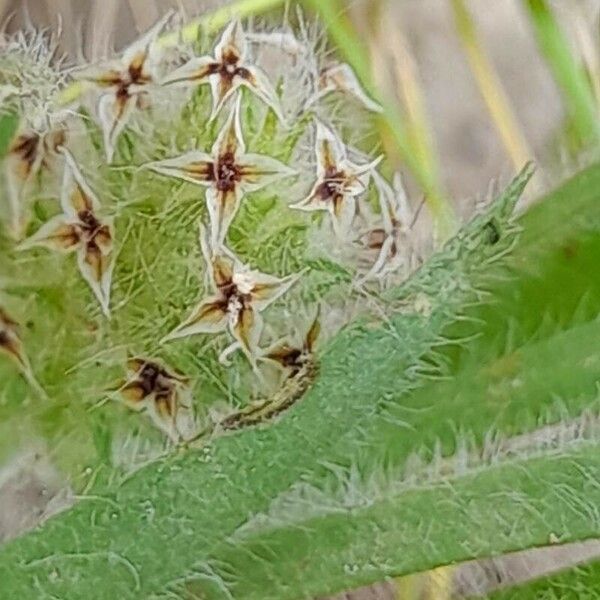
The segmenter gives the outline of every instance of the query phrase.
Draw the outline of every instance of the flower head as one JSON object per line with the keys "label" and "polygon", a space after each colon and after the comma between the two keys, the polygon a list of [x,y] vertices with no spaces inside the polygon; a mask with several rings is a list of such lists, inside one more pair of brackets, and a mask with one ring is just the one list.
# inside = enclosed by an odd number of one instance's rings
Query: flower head
{"label": "flower head", "polygon": [[333,219],[334,230],[338,236],[345,237],[356,213],[356,198],[366,190],[374,167],[381,161],[382,156],[367,164],[356,165],[347,158],[346,148],[334,132],[317,120],[316,127],[316,139],[317,179],[308,197],[290,207],[306,211],[328,211]]}
{"label": "flower head", "polygon": [[403,266],[409,266],[412,258],[412,244],[410,234],[413,218],[413,213],[407,199],[399,172],[394,176],[393,188],[378,174],[374,172],[374,179],[378,192],[381,211],[382,225],[367,232],[361,239],[362,245],[367,248],[378,251],[377,257],[371,268],[361,280],[377,279],[382,280],[389,274],[397,271]]}
{"label": "flower head", "polygon": [[213,56],[203,56],[194,58],[172,73],[163,81],[164,85],[192,86],[208,83],[211,88],[213,101],[211,120],[215,117],[225,103],[239,87],[245,86],[275,111],[278,117],[282,120],[279,104],[274,90],[267,76],[263,70],[249,60],[247,40],[239,20],[235,20],[224,30],[220,40],[215,47]]}
{"label": "flower head", "polygon": [[152,47],[159,33],[171,17],[169,12],[144,35],[125,50],[121,58],[98,66],[85,69],[78,74],[78,78],[92,84],[99,92],[97,111],[103,134],[107,159],[110,163],[114,154],[116,140],[126,125],[143,95],[148,93],[149,87],[157,78],[151,58]]}
{"label": "flower head", "polygon": [[61,196],[61,205],[63,213],[52,218],[39,229],[36,233],[21,244],[19,249],[27,249],[34,246],[44,246],[50,249],[65,252],[77,252],[77,259],[80,272],[91,288],[101,305],[103,311],[108,317],[111,280],[114,263],[113,247],[114,233],[113,219],[100,216],[100,202],[87,183],[70,153],[63,149],[65,160],[65,171]]}
{"label": "flower head", "polygon": [[16,135],[9,148],[5,165],[8,185],[8,197],[10,205],[12,225],[12,233],[16,239],[21,239],[28,222],[28,203],[26,199],[27,187],[45,170],[50,170],[57,155],[66,142],[67,132],[66,128],[61,124],[49,128],[43,131],[38,131],[32,128],[25,129]]}
{"label": "flower head", "polygon": [[294,174],[293,170],[269,156],[246,153],[240,122],[240,97],[213,145],[210,155],[199,151],[193,151],[178,157],[148,164],[147,167],[161,174],[172,176],[206,187],[206,200],[210,218],[212,245],[216,247],[223,243],[228,229],[238,209],[241,200],[245,193],[256,191],[284,177]]}
{"label": "flower head", "polygon": [[221,355],[224,357],[234,350],[240,348],[253,364],[262,327],[261,312],[282,295],[299,279],[300,275],[295,275],[279,278],[250,269],[244,265],[230,252],[222,248],[217,253],[213,253],[208,245],[204,228],[200,227],[200,242],[209,273],[213,293],[202,300],[186,320],[167,336],[165,340],[180,338],[202,333],[218,333],[228,330],[236,341]]}
{"label": "flower head", "polygon": [[134,410],[141,410],[145,409],[155,424],[175,441],[180,441],[184,436],[185,421],[190,415],[184,414],[185,410],[191,408],[182,400],[188,388],[189,379],[178,373],[165,367],[158,362],[137,357],[127,360],[128,377],[118,389],[125,403]]}

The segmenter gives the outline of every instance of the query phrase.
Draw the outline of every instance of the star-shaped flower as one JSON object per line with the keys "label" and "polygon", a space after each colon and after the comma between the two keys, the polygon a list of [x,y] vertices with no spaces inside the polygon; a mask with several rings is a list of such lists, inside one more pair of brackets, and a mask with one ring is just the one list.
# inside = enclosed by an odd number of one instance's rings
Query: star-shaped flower
{"label": "star-shaped flower", "polygon": [[209,83],[212,93],[213,103],[211,115],[211,120],[215,117],[225,103],[239,86],[245,86],[275,111],[279,119],[283,120],[275,91],[263,70],[249,60],[247,40],[239,20],[234,20],[223,32],[221,38],[214,50],[214,56],[207,56],[195,57],[172,73],[163,81],[164,85],[192,86]]}
{"label": "star-shaped flower", "polygon": [[14,139],[9,148],[5,164],[8,187],[8,197],[10,205],[12,233],[16,239],[21,239],[28,222],[28,203],[26,198],[27,188],[44,170],[50,170],[56,157],[66,141],[67,132],[63,124],[57,125],[40,132],[31,128],[23,129]]}
{"label": "star-shaped flower", "polygon": [[306,366],[313,357],[314,347],[320,333],[319,315],[317,315],[303,340],[301,344],[291,345],[285,342],[276,344],[264,352],[263,357],[278,364],[284,369],[288,371],[290,376],[295,377]]}
{"label": "star-shaped flower", "polygon": [[382,280],[389,274],[397,271],[402,267],[411,265],[413,251],[410,233],[414,217],[405,192],[399,172],[395,174],[392,188],[385,179],[378,174],[374,172],[374,180],[378,191],[382,222],[382,226],[369,231],[360,239],[364,247],[378,251],[377,257],[371,268],[361,280],[377,279]]}
{"label": "star-shaped flower", "polygon": [[313,101],[317,100],[333,92],[337,91],[352,95],[359,101],[369,110],[375,112],[382,112],[381,106],[371,99],[363,89],[351,66],[345,63],[333,64],[323,69],[319,74],[318,91]]}
{"label": "star-shaped flower", "polygon": [[334,132],[317,120],[316,125],[316,141],[317,179],[308,197],[290,207],[306,211],[328,211],[333,219],[334,232],[340,237],[345,237],[356,214],[356,198],[366,190],[374,167],[381,161],[383,157],[379,157],[370,163],[357,165],[348,160],[346,148]]}
{"label": "star-shaped flower", "polygon": [[104,313],[109,316],[110,289],[114,262],[113,242],[114,238],[114,227],[112,218],[103,217],[99,214],[101,206],[96,196],[84,178],[71,154],[63,149],[65,160],[65,171],[61,196],[61,205],[63,213],[52,218],[39,229],[36,233],[21,244],[18,249],[27,249],[38,245],[64,252],[77,252],[77,259],[80,272],[89,285],[100,304]]}
{"label": "star-shaped flower", "polygon": [[88,82],[100,91],[97,107],[98,117],[102,128],[106,154],[108,162],[112,162],[116,140],[126,125],[143,95],[148,93],[150,87],[157,79],[151,53],[157,36],[171,17],[169,12],[144,35],[125,50],[120,58],[96,67],[86,68],[77,74],[78,79]]}
{"label": "star-shaped flower", "polygon": [[128,360],[127,365],[128,375],[126,381],[121,384],[119,391],[125,403],[134,410],[146,410],[152,421],[174,441],[177,442],[190,436],[191,415],[189,413],[190,406],[184,401],[184,397],[189,390],[188,385],[188,378],[165,367],[156,361],[136,357]]}
{"label": "star-shaped flower", "polygon": [[159,173],[180,178],[199,185],[207,187],[206,199],[211,225],[211,238],[213,246],[218,247],[224,240],[228,229],[238,209],[241,199],[246,192],[254,192],[282,178],[295,174],[296,172],[275,159],[265,155],[246,153],[240,122],[240,97],[212,148],[210,155],[199,151],[192,151],[178,157],[147,164],[147,167]]}
{"label": "star-shaped flower", "polygon": [[301,274],[292,275],[284,278],[279,278],[250,269],[244,265],[230,252],[222,248],[216,254],[210,249],[204,227],[200,227],[200,243],[209,274],[210,283],[214,293],[203,299],[184,322],[166,336],[165,341],[203,333],[218,333],[228,330],[236,341],[222,353],[221,360],[239,347],[254,365],[262,325],[261,312],[282,295],[298,280]]}

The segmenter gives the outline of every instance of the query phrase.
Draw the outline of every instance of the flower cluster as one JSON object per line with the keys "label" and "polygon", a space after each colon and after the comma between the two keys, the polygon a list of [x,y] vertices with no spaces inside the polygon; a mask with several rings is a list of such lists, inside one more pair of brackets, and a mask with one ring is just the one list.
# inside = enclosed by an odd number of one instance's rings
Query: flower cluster
{"label": "flower cluster", "polygon": [[[323,97],[337,92],[351,95],[369,110],[380,111],[380,107],[364,92],[348,64],[332,64],[318,72],[303,109],[313,120],[315,174],[308,174],[267,154],[247,152],[243,127],[244,89],[257,99],[284,129],[291,126],[271,79],[253,57],[249,46],[260,38],[250,38],[238,20],[231,23],[222,34],[211,55],[197,56],[169,71],[162,61],[158,37],[168,21],[168,16],[127,49],[118,60],[79,70],[76,75],[93,99],[108,165],[117,154],[117,143],[132,118],[152,105],[156,94],[184,89],[190,91],[207,83],[213,100],[206,126],[228,109],[211,149],[203,148],[139,165],[146,177],[174,178],[201,188],[207,222],[199,222],[199,238],[209,289],[159,344],[176,344],[179,339],[197,335],[229,333],[230,343],[219,355],[220,363],[228,365],[228,356],[239,349],[258,374],[264,361],[279,365],[289,377],[297,377],[312,356],[320,327],[316,319],[300,345],[283,341],[261,349],[264,311],[300,281],[306,270],[282,277],[253,268],[232,251],[229,236],[233,221],[257,191],[270,187],[280,198],[283,185],[292,190],[291,180],[311,187],[304,199],[290,198],[289,207],[301,219],[301,213],[324,213],[335,244],[369,256],[369,268],[357,273],[359,286],[371,281],[383,282],[389,275],[410,269],[412,213],[398,176],[392,188],[376,170],[383,157],[372,160],[355,159],[358,153],[344,144],[336,132],[315,109]],[[20,128],[5,158],[13,236],[20,240],[16,250],[25,251],[41,246],[56,252],[76,255],[77,267],[107,319],[111,316],[111,289],[120,243],[117,231],[118,211],[107,210],[83,173],[68,123],[78,116],[55,110],[42,128]],[[157,359],[135,358],[127,362],[127,377],[118,388],[125,403],[136,410],[145,409],[157,425],[174,440],[183,438],[190,407],[185,401],[190,392],[189,379]],[[28,187],[44,172],[55,173],[62,167],[63,175],[60,190],[60,213],[47,220],[30,236],[22,239],[29,225]],[[18,363],[23,372],[30,372],[15,321],[0,312],[0,349]],[[259,43],[282,43],[282,34],[263,34]],[[369,194],[373,180],[379,197],[377,209]],[[294,52],[306,52],[301,43],[296,43]],[[307,216],[307,221],[322,218]],[[275,413],[264,407],[265,414]]]}

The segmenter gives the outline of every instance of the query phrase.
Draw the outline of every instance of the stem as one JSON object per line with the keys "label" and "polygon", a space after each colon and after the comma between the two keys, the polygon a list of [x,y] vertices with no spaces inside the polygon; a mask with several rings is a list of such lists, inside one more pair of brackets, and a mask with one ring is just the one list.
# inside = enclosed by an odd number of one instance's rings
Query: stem
{"label": "stem", "polygon": [[573,123],[574,128],[581,140],[596,143],[600,142],[600,122],[595,106],[591,90],[585,78],[583,71],[576,62],[571,52],[568,42],[560,28],[546,0],[523,0],[524,4],[530,15],[539,46],[549,65],[558,84],[562,90],[564,99]]}

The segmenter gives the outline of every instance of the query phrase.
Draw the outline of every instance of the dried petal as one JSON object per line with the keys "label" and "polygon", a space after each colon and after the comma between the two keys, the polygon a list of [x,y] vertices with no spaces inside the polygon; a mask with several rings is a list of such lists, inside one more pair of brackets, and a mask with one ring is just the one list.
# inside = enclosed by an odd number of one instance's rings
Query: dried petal
{"label": "dried petal", "polygon": [[253,65],[245,67],[240,76],[240,83],[248,88],[268,106],[272,109],[275,114],[280,121],[284,121],[279,100],[275,91],[266,73],[259,67]]}
{"label": "dried petal", "polygon": [[253,306],[259,311],[263,310],[288,291],[300,278],[302,273],[291,275],[282,279],[266,274],[255,272],[251,272],[251,277],[253,281],[253,285],[251,295]]}
{"label": "dried petal", "polygon": [[179,178],[189,182],[201,185],[210,185],[214,180],[214,173],[213,158],[209,155],[205,153],[197,151],[192,151],[177,157],[149,163],[144,166],[160,174]]}
{"label": "dried petal", "polygon": [[236,102],[219,134],[212,148],[212,153],[213,157],[217,157],[230,156],[237,160],[241,154],[245,154],[245,145],[242,133],[240,112],[241,106],[241,97],[238,96]]}
{"label": "dried petal", "polygon": [[65,167],[61,193],[61,206],[65,215],[77,220],[83,211],[94,212],[99,210],[101,206],[99,201],[96,195],[90,187],[84,177],[70,152],[63,148],[62,153],[65,159]]}
{"label": "dried petal", "polygon": [[322,71],[319,80],[319,98],[331,92],[338,91],[348,93],[354,96],[369,110],[376,112],[382,112],[382,107],[371,99],[365,92],[362,87],[350,65],[344,63],[330,66]]}
{"label": "dried petal", "polygon": [[258,344],[262,328],[262,320],[259,314],[250,306],[243,306],[235,318],[230,321],[230,331],[232,335],[240,345],[242,350],[253,363],[257,352]]}
{"label": "dried petal", "polygon": [[223,301],[222,296],[214,296],[202,301],[199,305],[185,321],[163,339],[163,341],[167,341],[192,335],[203,333],[218,333],[225,331],[228,322],[227,305]]}
{"label": "dried petal", "polygon": [[162,85],[172,85],[176,87],[186,87],[191,84],[198,85],[208,81],[208,77],[218,71],[219,65],[212,56],[202,56],[200,57],[195,57],[174,71],[162,81]]}
{"label": "dried petal", "polygon": [[89,243],[85,246],[80,248],[77,258],[78,265],[80,272],[91,288],[94,294],[100,303],[102,309],[106,316],[110,315],[109,305],[110,303],[110,291],[114,266],[114,255],[111,253],[105,254],[101,248],[95,243]]}
{"label": "dried petal", "polygon": [[212,267],[213,279],[217,288],[223,288],[231,285],[233,281],[234,271],[234,261],[228,257],[220,255],[222,256],[217,256],[212,259]]}
{"label": "dried petal", "polygon": [[215,57],[219,62],[224,63],[235,64],[245,59],[247,55],[247,46],[244,32],[241,23],[239,19],[234,19],[224,30],[219,41],[215,47]]}
{"label": "dried petal", "polygon": [[42,246],[54,250],[69,252],[75,249],[78,245],[80,241],[80,232],[76,224],[67,221],[64,215],[59,215],[52,218],[46,223],[34,234],[18,246],[16,250],[25,250],[37,246]]}
{"label": "dried petal", "polygon": [[109,163],[112,161],[114,155],[116,140],[127,124],[136,107],[136,97],[126,92],[119,94],[105,94],[100,97],[98,103],[97,111],[103,134],[106,156]]}
{"label": "dried petal", "polygon": [[295,170],[275,159],[265,155],[248,153],[240,157],[239,166],[241,177],[241,183],[245,191],[250,192],[256,191],[283,178],[298,174]]}
{"label": "dried petal", "polygon": [[234,189],[224,190],[219,190],[212,187],[207,189],[206,194],[206,201],[211,223],[211,241],[213,246],[218,247],[223,243],[228,229],[236,214],[240,204],[242,193],[238,185]]}

